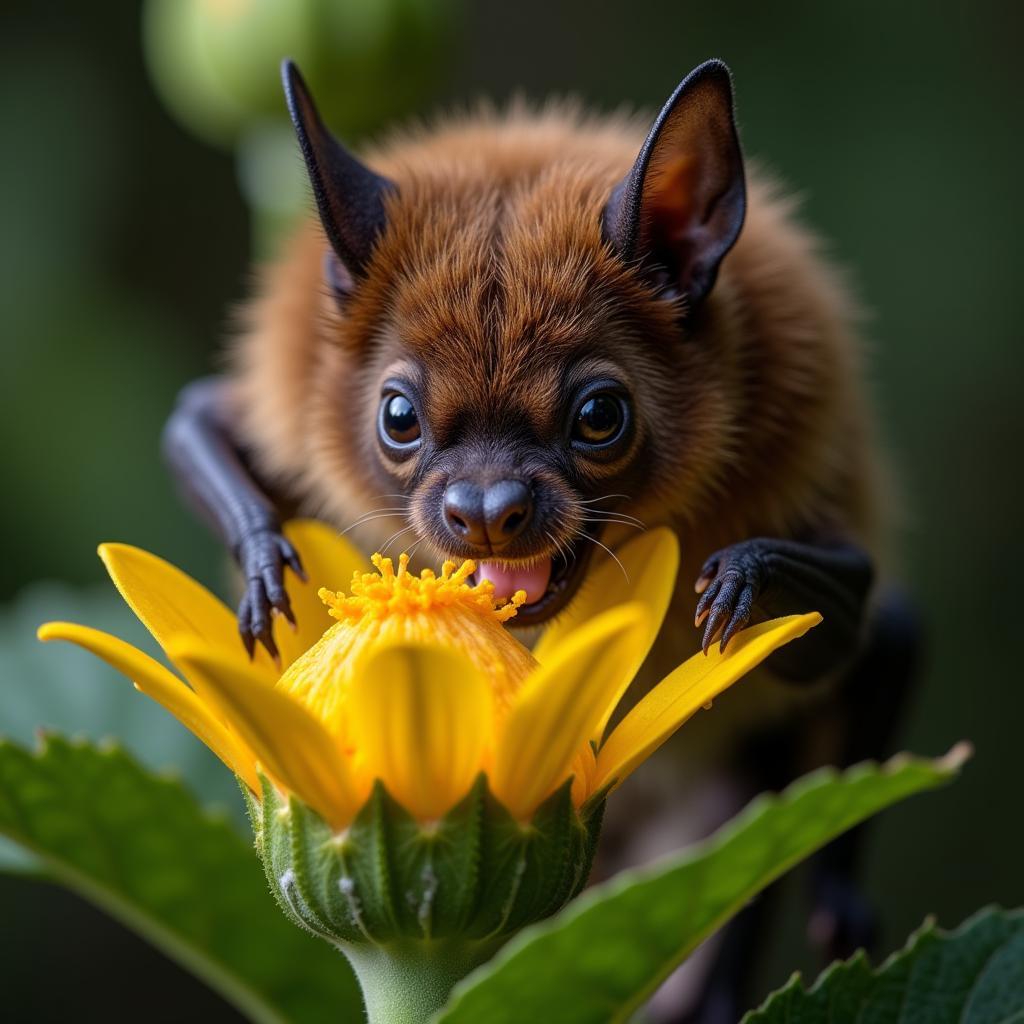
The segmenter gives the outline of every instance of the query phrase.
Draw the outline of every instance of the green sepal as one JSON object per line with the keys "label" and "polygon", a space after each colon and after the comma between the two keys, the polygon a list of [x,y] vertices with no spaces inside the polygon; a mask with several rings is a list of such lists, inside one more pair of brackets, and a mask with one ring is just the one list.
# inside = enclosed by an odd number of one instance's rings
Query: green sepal
{"label": "green sepal", "polygon": [[601,791],[585,803],[580,810],[580,816],[585,832],[583,856],[581,860],[587,869],[579,874],[568,899],[573,899],[581,893],[586,886],[595,855],[601,831],[609,787]]}
{"label": "green sepal", "polygon": [[465,798],[434,826],[426,830],[406,813],[396,817],[391,850],[396,878],[403,880],[403,887],[398,900],[402,926],[406,934],[419,934],[424,940],[465,935],[476,911],[480,878],[485,804],[487,797],[486,778],[481,774]]}
{"label": "green sepal", "polygon": [[492,796],[486,807],[481,900],[472,934],[482,936],[514,932],[526,924],[542,919],[557,910],[568,897],[569,887],[566,882],[574,867],[581,868],[573,854],[582,853],[583,844],[575,841],[578,833],[574,823],[578,818],[569,798],[570,783],[566,783],[537,810],[528,825],[517,821]]}
{"label": "green sepal", "polygon": [[338,884],[343,891],[352,916],[361,922],[364,938],[381,944],[401,934],[400,915],[396,911],[396,880],[392,879],[390,860],[390,834],[397,818],[407,816],[405,811],[390,798],[382,784],[377,782],[370,797],[346,832],[336,840],[337,859],[341,869]]}
{"label": "green sepal", "polygon": [[301,927],[311,930],[309,923],[298,911],[299,906],[293,895],[289,879],[292,868],[292,857],[290,843],[290,831],[287,821],[289,813],[286,801],[273,784],[261,774],[260,779],[262,801],[258,804],[253,796],[251,817],[255,825],[258,818],[260,825],[254,828],[256,848],[261,858],[272,894],[286,916]]}
{"label": "green sepal", "polygon": [[335,833],[321,817],[296,798],[285,799],[267,779],[262,781],[262,799],[249,798],[256,840],[271,888],[283,910],[295,922],[336,944],[385,944],[400,940],[431,942],[450,939],[495,941],[555,912],[584,885],[591,866],[603,804],[581,817],[572,804],[569,781],[544,802],[529,823],[517,822],[490,792],[482,774],[464,799],[439,821],[421,824],[394,800],[379,781],[349,827]]}

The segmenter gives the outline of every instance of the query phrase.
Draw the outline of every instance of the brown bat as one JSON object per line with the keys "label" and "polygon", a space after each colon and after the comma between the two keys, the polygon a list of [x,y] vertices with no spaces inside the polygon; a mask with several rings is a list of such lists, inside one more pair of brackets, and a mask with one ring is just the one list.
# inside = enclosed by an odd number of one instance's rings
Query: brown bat
{"label": "brown bat", "polygon": [[[824,625],[771,659],[762,677],[729,694],[685,738],[686,767],[668,751],[620,805],[632,821],[610,821],[604,856],[613,862],[646,855],[713,825],[698,809],[723,788],[692,762],[729,772],[733,797],[782,783],[805,764],[881,754],[913,660],[914,620],[896,595],[873,588],[885,518],[879,454],[863,392],[851,299],[786,200],[769,182],[745,175],[727,67],[709,60],[680,83],[646,135],[634,120],[589,116],[565,105],[468,116],[394,138],[359,161],[327,131],[295,66],[284,64],[285,91],[319,212],[301,227],[252,299],[226,375],[187,388],[168,424],[164,444],[174,471],[229,545],[247,580],[238,618],[243,642],[273,648],[272,611],[292,616],[281,577],[301,564],[281,532],[282,516],[297,510],[358,531],[367,548],[412,549],[422,556],[475,558],[500,595],[526,590],[520,625],[540,624],[572,601],[593,563],[638,529],[668,523],[682,540],[680,585],[648,669],[652,679],[698,649],[768,616],[818,609]],[[867,940],[871,922],[850,880],[854,845],[828,850],[816,875],[814,926],[834,953]],[[739,968],[749,963],[757,914],[749,911],[732,930],[690,1019],[738,1019]],[[716,819],[733,810],[730,800],[717,800]]]}

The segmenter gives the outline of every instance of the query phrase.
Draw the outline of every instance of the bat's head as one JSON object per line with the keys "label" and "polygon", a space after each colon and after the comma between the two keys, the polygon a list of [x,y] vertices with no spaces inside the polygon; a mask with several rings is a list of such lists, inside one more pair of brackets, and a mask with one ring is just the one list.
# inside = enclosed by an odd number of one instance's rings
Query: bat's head
{"label": "bat's head", "polygon": [[394,542],[402,550],[424,542],[434,555],[475,559],[501,595],[523,588],[528,600],[518,621],[535,623],[557,612],[577,590],[593,552],[630,528],[634,515],[647,524],[688,515],[714,480],[732,402],[723,390],[714,349],[699,340],[716,316],[708,299],[720,264],[740,233],[745,211],[744,170],[734,124],[729,72],[713,60],[694,70],[669,99],[639,151],[624,126],[588,126],[563,115],[454,126],[382,160],[387,177],[361,164],[327,132],[294,65],[284,65],[286,91],[327,240],[324,271],[331,341],[319,379],[319,475],[351,493],[354,476],[368,508],[389,508],[407,529]]}

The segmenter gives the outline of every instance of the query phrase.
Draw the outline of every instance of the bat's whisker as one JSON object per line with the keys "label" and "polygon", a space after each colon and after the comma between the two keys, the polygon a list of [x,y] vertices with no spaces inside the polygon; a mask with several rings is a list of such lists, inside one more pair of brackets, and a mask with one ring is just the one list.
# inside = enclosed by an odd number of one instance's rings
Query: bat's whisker
{"label": "bat's whisker", "polygon": [[381,546],[380,549],[381,554],[386,554],[389,546],[401,536],[415,529],[413,525],[410,524],[392,534]]}
{"label": "bat's whisker", "polygon": [[363,514],[342,531],[340,531],[339,536],[344,536],[352,530],[367,523],[383,518],[393,518],[399,515],[403,515],[408,511],[404,508],[383,508],[373,510]]}
{"label": "bat's whisker", "polygon": [[629,583],[629,575],[618,556],[608,547],[600,541],[584,531],[577,531],[580,537],[589,541],[605,551],[616,563],[621,571],[627,583]]}
{"label": "bat's whisker", "polygon": [[602,496],[584,500],[581,500],[577,503],[583,505],[593,504],[604,501],[618,499],[630,500],[631,496],[626,494],[608,494]]}

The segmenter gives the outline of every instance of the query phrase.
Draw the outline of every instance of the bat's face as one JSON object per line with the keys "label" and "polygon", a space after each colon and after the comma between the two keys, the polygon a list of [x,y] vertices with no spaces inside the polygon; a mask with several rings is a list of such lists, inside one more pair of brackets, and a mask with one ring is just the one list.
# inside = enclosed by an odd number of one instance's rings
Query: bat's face
{"label": "bat's face", "polygon": [[728,405],[716,383],[717,353],[682,322],[711,287],[719,262],[739,232],[745,199],[726,71],[709,63],[689,78],[668,103],[626,181],[615,187],[623,168],[552,163],[540,174],[509,161],[503,186],[493,171],[422,162],[387,181],[363,167],[326,134],[295,71],[285,82],[331,250],[325,277],[337,300],[331,311],[336,337],[321,384],[321,446],[348,475],[361,474],[360,493],[378,496],[405,520],[396,548],[430,548],[435,556],[476,559],[478,577],[492,581],[499,596],[527,592],[519,623],[538,622],[556,613],[577,591],[594,552],[632,528],[686,515],[697,505],[723,443],[721,410]]}
{"label": "bat's face", "polygon": [[455,371],[449,360],[400,357],[389,364],[380,383],[374,426],[381,465],[408,497],[408,519],[416,536],[443,557],[476,559],[478,578],[492,580],[499,597],[525,590],[527,603],[520,613],[520,622],[540,621],[560,609],[576,590],[607,524],[626,523],[633,493],[642,485],[636,470],[648,462],[645,434],[638,422],[636,389],[626,368],[610,359],[576,354],[549,366],[547,373],[521,373],[523,387],[506,390],[497,380],[490,386],[481,360]]}
{"label": "bat's face", "polygon": [[[430,337],[418,333],[424,318],[413,311],[416,299],[407,295],[403,305],[412,315],[393,324],[376,352],[362,413],[362,429],[386,493],[404,495],[410,532],[400,541],[405,548],[422,542],[439,557],[477,560],[479,578],[492,580],[500,597],[524,589],[528,601],[517,618],[522,623],[537,622],[557,612],[576,590],[608,527],[629,528],[634,510],[643,508],[659,469],[651,419],[674,415],[671,395],[650,383],[654,366],[642,357],[643,345],[632,349],[623,325],[612,326],[591,296],[577,297],[578,311],[568,318],[565,298],[550,281],[539,285],[529,328],[512,324],[493,308],[504,290],[493,282],[481,292],[492,309],[471,311],[463,303],[447,306],[428,293],[418,300],[434,306]],[[491,330],[465,330],[466,322],[491,323]],[[559,310],[553,319],[542,317],[544,309]],[[448,321],[439,331],[438,318]]]}
{"label": "bat's face", "polygon": [[[372,312],[361,305],[371,289],[340,313],[340,379],[346,396],[334,402],[331,445],[354,453],[345,463],[364,475],[365,511],[380,507],[396,510],[392,517],[367,525],[370,543],[381,546],[395,531],[387,553],[410,550],[431,564],[447,558],[477,560],[477,576],[492,581],[499,597],[525,590],[527,601],[515,621],[526,626],[556,614],[576,593],[602,544],[613,548],[635,530],[684,515],[690,502],[700,502],[709,463],[720,450],[720,390],[715,386],[714,349],[686,337],[673,299],[633,277],[609,251],[599,232],[600,204],[556,182],[547,197],[530,199],[571,210],[581,230],[567,233],[559,216],[549,225],[533,224],[526,211],[506,206],[503,223],[456,213],[447,224],[434,217],[432,243],[419,245],[410,258],[402,242],[405,231],[425,239],[397,202],[390,212],[392,229],[376,257],[389,268]],[[351,335],[363,323],[374,324],[372,339]],[[501,230],[500,252],[489,242]]]}

